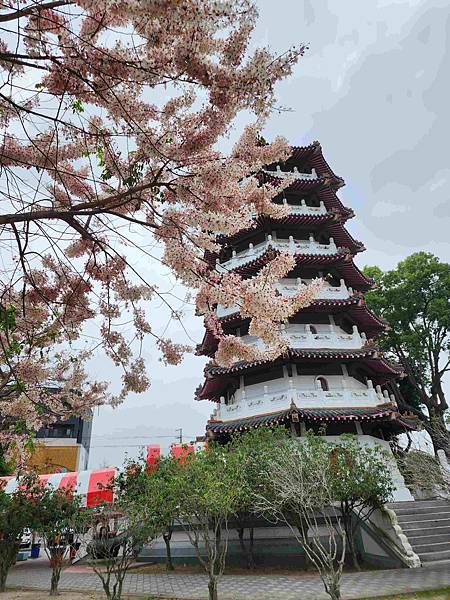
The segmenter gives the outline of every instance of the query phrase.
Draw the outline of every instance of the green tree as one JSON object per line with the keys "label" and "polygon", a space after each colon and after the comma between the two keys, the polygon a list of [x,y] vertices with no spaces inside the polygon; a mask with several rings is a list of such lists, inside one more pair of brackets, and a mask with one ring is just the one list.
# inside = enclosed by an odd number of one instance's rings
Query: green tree
{"label": "green tree", "polygon": [[261,486],[254,491],[254,507],[271,522],[280,522],[287,525],[303,549],[307,557],[319,572],[326,592],[332,600],[340,600],[340,582],[346,554],[346,537],[338,504],[335,499],[333,463],[330,459],[330,445],[321,437],[312,434],[300,439],[288,439],[266,463],[265,470],[261,475]]}
{"label": "green tree", "polygon": [[[243,434],[239,433],[233,435],[230,446],[230,450],[237,454],[236,459],[241,463],[241,470],[244,477],[241,483],[244,487],[241,505],[235,516],[240,547],[248,569],[253,569],[255,565],[253,550],[254,542],[254,534],[253,521],[255,517],[254,510],[254,492],[261,486],[261,475],[265,470],[265,465],[287,437],[287,429],[280,427],[254,429]],[[245,540],[245,531],[248,527],[249,533],[248,545]]]}
{"label": "green tree", "polygon": [[80,512],[80,498],[69,489],[59,489],[43,486],[38,495],[38,503],[35,524],[35,529],[44,541],[45,550],[49,559],[52,572],[51,580],[50,595],[58,595],[58,585],[63,568],[71,563],[71,549],[76,549],[77,533],[82,530],[86,515]]}
{"label": "green tree", "polygon": [[373,512],[392,499],[394,488],[389,467],[388,458],[384,449],[378,446],[361,446],[355,436],[342,436],[342,441],[337,445],[330,445],[331,479],[333,490],[333,499],[339,503],[348,546],[355,567],[360,569],[355,540],[355,533],[361,522],[368,520]]}
{"label": "green tree", "polygon": [[39,504],[37,500],[39,493],[37,479],[30,476],[22,478],[20,487],[12,494],[6,494],[4,490],[0,490],[0,592],[4,592],[6,588],[6,580],[9,570],[15,561],[20,542],[20,537],[24,528],[27,527],[34,528],[36,521],[38,512]]}
{"label": "green tree", "polygon": [[229,445],[223,446],[212,444],[206,451],[193,455],[189,455],[182,461],[178,461],[176,474],[172,481],[172,497],[178,500],[177,520],[186,532],[198,559],[208,576],[209,600],[218,599],[217,584],[224,570],[228,544],[229,520],[235,516],[244,503],[245,485],[245,476],[237,453],[232,451]]}
{"label": "green tree", "polygon": [[96,508],[90,512],[90,525],[92,532],[92,539],[87,548],[88,559],[96,575],[100,578],[104,592],[108,600],[120,600],[122,596],[123,582],[127,572],[137,557],[144,544],[155,539],[163,533],[165,524],[159,517],[159,513],[147,502],[147,477],[144,464],[128,463],[110,484],[114,490],[114,502]]}
{"label": "green tree", "polygon": [[366,298],[368,306],[387,320],[389,328],[380,339],[380,345],[399,361],[407,377],[405,381],[390,386],[401,409],[406,409],[415,413],[420,419],[431,438],[435,452],[442,448],[450,457],[450,435],[446,423],[448,407],[443,387],[443,378],[450,369],[450,362],[448,354],[450,349],[450,312],[449,308],[450,288],[450,264],[441,262],[430,253],[419,252],[413,254],[398,264],[396,269],[384,272],[379,267],[366,267],[365,274],[373,277],[377,285],[376,289],[367,293]]}
{"label": "green tree", "polygon": [[155,528],[162,531],[162,535],[166,546],[166,566],[167,570],[174,570],[171,552],[171,541],[176,513],[178,505],[178,498],[173,492],[172,484],[178,467],[177,463],[170,457],[161,457],[157,464],[157,468],[153,470],[143,469],[142,472],[145,476],[141,490],[145,490],[145,502],[147,517],[153,520],[155,524]]}

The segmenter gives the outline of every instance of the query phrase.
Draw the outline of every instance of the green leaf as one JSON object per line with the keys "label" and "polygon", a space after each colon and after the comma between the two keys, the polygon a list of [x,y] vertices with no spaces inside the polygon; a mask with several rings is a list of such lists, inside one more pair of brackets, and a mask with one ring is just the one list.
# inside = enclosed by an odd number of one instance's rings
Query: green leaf
{"label": "green leaf", "polygon": [[84,108],[81,101],[82,100],[76,99],[72,101],[70,105],[74,114],[76,113],[80,114],[84,112]]}

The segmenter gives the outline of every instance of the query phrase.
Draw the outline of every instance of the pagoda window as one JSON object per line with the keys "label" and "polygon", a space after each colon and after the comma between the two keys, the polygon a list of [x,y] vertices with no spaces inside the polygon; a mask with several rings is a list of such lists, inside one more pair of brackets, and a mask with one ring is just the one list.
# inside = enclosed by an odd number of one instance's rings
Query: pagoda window
{"label": "pagoda window", "polygon": [[322,376],[320,376],[316,378],[316,385],[319,390],[325,391],[329,391],[329,385],[327,379]]}

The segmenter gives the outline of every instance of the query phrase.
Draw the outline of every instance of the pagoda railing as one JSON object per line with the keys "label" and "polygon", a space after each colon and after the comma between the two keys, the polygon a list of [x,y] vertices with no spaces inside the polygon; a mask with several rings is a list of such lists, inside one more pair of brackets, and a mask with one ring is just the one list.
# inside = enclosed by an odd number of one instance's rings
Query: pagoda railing
{"label": "pagoda railing", "polygon": [[394,400],[392,395],[390,398],[387,392],[382,393],[380,387],[373,388],[370,382],[367,388],[355,389],[334,389],[328,390],[316,389],[300,390],[296,388],[291,379],[282,386],[271,390],[268,385],[247,386],[244,390],[236,390],[233,401],[227,404],[221,399],[211,417],[220,421],[232,420],[289,409],[293,401],[297,408],[349,408],[374,407]]}
{"label": "pagoda railing", "polygon": [[254,245],[251,242],[247,248],[239,252],[233,251],[232,257],[223,263],[217,262],[215,267],[219,272],[224,271],[230,271],[256,259],[270,249],[277,250],[281,252],[289,251],[292,254],[333,255],[337,252],[337,247],[332,237],[327,245],[316,242],[312,236],[307,240],[295,240],[291,235],[288,240],[282,239],[274,240],[269,234],[267,240],[258,244]]}
{"label": "pagoda railing", "polygon": [[[324,215],[328,212],[322,200],[320,201],[319,206],[313,206],[307,205],[305,200],[302,198],[299,205],[289,204],[286,199],[283,199],[283,206],[288,208],[290,214],[295,215]],[[255,217],[259,216],[256,213],[254,216]]]}
{"label": "pagoda railing", "polygon": [[[340,279],[340,286],[325,285],[320,291],[317,297],[319,299],[348,299],[353,293],[353,289],[346,286],[344,279]],[[312,279],[305,279],[301,278],[291,279],[284,278],[278,282],[275,286],[283,296],[293,296],[298,292],[301,284],[307,284],[311,283]]]}
{"label": "pagoda railing", "polygon": [[[313,332],[310,325],[290,324],[287,326],[282,326],[282,332],[288,343],[290,348],[321,349],[359,349],[363,347],[367,340],[364,332],[360,333],[355,325],[351,334],[349,334],[332,325],[328,326],[329,330],[324,330]],[[244,343],[254,345],[260,350],[266,349],[259,337],[246,335],[240,338]]]}
{"label": "pagoda railing", "polygon": [[[339,286],[325,285],[318,294],[317,299],[338,300],[351,298],[354,289],[346,286],[345,282],[342,278]],[[295,295],[298,291],[299,287],[302,283],[307,284],[312,281],[309,279],[286,279],[286,278],[279,281],[275,286],[282,295],[289,296]],[[239,306],[224,307],[223,305],[217,305],[217,316],[220,318],[239,312]]]}
{"label": "pagoda railing", "polygon": [[315,180],[318,178],[316,171],[313,168],[311,173],[305,173],[299,172],[297,167],[293,167],[293,171],[282,171],[280,165],[277,165],[276,170],[269,170],[263,169],[263,173],[280,179],[284,179],[288,178],[292,179]]}

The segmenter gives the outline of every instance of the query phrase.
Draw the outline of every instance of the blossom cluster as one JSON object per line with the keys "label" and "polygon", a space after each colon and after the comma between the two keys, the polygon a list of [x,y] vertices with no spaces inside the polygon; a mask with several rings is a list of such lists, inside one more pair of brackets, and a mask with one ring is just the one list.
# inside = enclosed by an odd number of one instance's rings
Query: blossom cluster
{"label": "blossom cluster", "polygon": [[[288,300],[278,297],[270,283],[292,268],[289,255],[280,255],[258,276],[249,281],[211,269],[205,254],[217,251],[219,234],[231,235],[252,223],[256,212],[281,218],[287,210],[271,200],[291,183],[288,178],[277,186],[262,184],[258,175],[264,165],[287,159],[290,149],[282,137],[265,144],[259,134],[275,102],[275,84],[289,74],[304,50],[303,45],[277,56],[265,47],[250,53],[249,44],[258,14],[253,0],[78,0],[66,3],[42,3],[24,0],[19,11],[3,7],[2,21],[10,26],[8,42],[0,42],[0,73],[8,85],[0,99],[0,125],[3,135],[0,150],[0,167],[5,176],[0,221],[3,265],[0,294],[2,354],[0,360],[0,409],[3,421],[1,434],[10,446],[21,447],[19,420],[27,430],[35,430],[53,418],[104,403],[117,404],[130,392],[145,392],[150,382],[140,351],[144,337],[153,335],[164,362],[177,365],[190,347],[157,335],[152,325],[148,301],[160,295],[155,282],[145,280],[129,260],[129,247],[146,245],[150,239],[162,246],[162,261],[180,282],[198,292],[197,308],[207,316],[220,339],[218,359],[226,364],[233,357],[248,358],[248,348],[224,335],[213,313],[215,303],[237,303],[252,320],[252,330],[263,338],[272,352],[282,352],[282,342],[274,326],[313,298],[314,285]],[[85,366],[91,352],[80,353],[76,346],[84,327],[98,319],[95,346],[122,371],[122,389],[115,398],[109,395],[107,383],[87,380]],[[254,119],[227,155],[218,151],[218,143],[229,133],[240,111],[253,113]],[[61,391],[45,392],[47,380],[58,380]],[[8,324],[6,314],[12,308],[15,317]]]}

